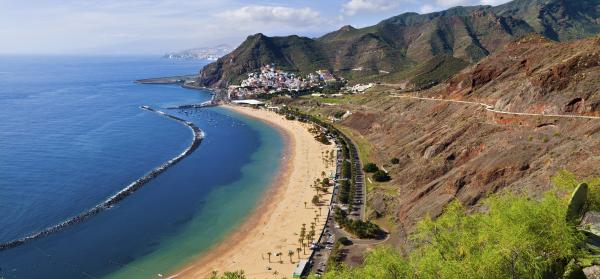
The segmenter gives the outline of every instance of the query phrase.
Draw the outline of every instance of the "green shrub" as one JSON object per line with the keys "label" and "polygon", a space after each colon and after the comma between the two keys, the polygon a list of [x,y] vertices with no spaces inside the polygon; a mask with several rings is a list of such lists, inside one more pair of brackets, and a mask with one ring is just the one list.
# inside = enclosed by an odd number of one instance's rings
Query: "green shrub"
{"label": "green shrub", "polygon": [[340,243],[346,246],[351,245],[353,242],[349,239],[346,237],[340,237],[338,240]]}
{"label": "green shrub", "polygon": [[[379,247],[370,252],[366,257],[363,265],[359,267],[337,266],[327,272],[323,278],[349,279],[362,278],[378,279],[391,278],[417,278],[421,279],[448,278],[572,278],[582,274],[578,264],[588,258],[587,252],[581,250],[585,237],[574,225],[565,218],[573,189],[581,188],[572,195],[581,199],[579,192],[586,186],[579,186],[576,177],[569,172],[561,171],[552,180],[557,187],[536,200],[524,195],[505,193],[496,194],[481,201],[485,210],[470,213],[457,201],[451,202],[437,219],[427,218],[419,223],[415,232],[410,237],[414,249],[405,256],[393,248]],[[587,180],[589,194],[586,200],[586,208],[596,207],[600,202],[598,192],[599,179]]]}
{"label": "green shrub", "polygon": [[379,169],[376,164],[372,163],[368,163],[364,165],[363,168],[364,171],[369,173],[373,173],[379,170]]}
{"label": "green shrub", "polygon": [[392,164],[399,164],[400,160],[397,158],[395,157],[390,160]]}
{"label": "green shrub", "polygon": [[390,180],[391,180],[391,178],[385,171],[381,170],[377,170],[373,175],[373,179],[378,182],[386,182]]}
{"label": "green shrub", "polygon": [[585,183],[580,183],[573,192],[567,208],[567,212],[566,216],[567,220],[574,223],[578,223],[585,206],[587,200],[588,190],[588,185]]}

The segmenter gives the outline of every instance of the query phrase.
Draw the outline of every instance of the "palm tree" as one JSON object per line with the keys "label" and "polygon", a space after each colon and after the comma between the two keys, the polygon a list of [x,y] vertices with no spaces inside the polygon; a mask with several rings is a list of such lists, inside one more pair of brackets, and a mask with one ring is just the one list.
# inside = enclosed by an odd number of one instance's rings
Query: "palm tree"
{"label": "palm tree", "polygon": [[307,202],[305,200],[304,205],[306,209],[307,207]]}
{"label": "palm tree", "polygon": [[282,262],[282,257],[283,253],[282,252],[278,252],[277,254],[280,258],[280,262]]}
{"label": "palm tree", "polygon": [[294,256],[294,251],[290,250],[288,251],[288,255],[290,258],[290,263],[293,263],[292,258],[293,254]]}
{"label": "palm tree", "polygon": [[270,260],[272,253],[273,252],[267,252],[269,263],[271,262],[271,258]]}
{"label": "palm tree", "polygon": [[319,215],[321,215],[322,208],[320,207],[318,208],[319,212]]}
{"label": "palm tree", "polygon": [[298,247],[300,248],[296,248],[296,249],[298,260],[300,260],[300,253],[302,250],[302,248]]}
{"label": "palm tree", "polygon": [[325,177],[326,176],[326,172],[324,171],[322,171],[321,174],[321,176]]}

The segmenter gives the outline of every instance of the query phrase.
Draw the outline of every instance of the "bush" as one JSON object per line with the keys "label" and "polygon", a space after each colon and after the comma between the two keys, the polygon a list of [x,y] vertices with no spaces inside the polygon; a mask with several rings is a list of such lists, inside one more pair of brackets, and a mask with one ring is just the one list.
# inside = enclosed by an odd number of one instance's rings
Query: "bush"
{"label": "bush", "polygon": [[295,120],[296,119],[295,116],[289,114],[284,117],[288,120]]}
{"label": "bush", "polygon": [[340,237],[338,240],[340,243],[346,246],[353,244],[353,242],[349,239],[346,237]]}
{"label": "bush", "polygon": [[391,178],[385,171],[381,170],[377,170],[373,175],[373,179],[378,182],[386,182],[390,180],[391,180]]}
{"label": "bush", "polygon": [[376,164],[372,163],[368,163],[363,166],[363,170],[366,172],[371,173],[378,171],[379,169]]}
{"label": "bush", "polygon": [[400,160],[399,159],[395,157],[396,158],[392,158],[391,161],[392,164],[399,164]]}
{"label": "bush", "polygon": [[223,275],[219,275],[217,271],[213,271],[209,277],[205,277],[205,279],[245,279],[247,278],[243,270],[239,270],[241,271],[229,272],[224,272]]}
{"label": "bush", "polygon": [[585,237],[565,218],[570,195],[556,191],[551,191],[538,200],[515,194],[498,194],[483,200],[485,212],[469,213],[459,202],[455,201],[448,205],[436,220],[428,218],[420,222],[412,238],[415,248],[404,258],[398,250],[390,248],[377,248],[368,254],[363,265],[357,268],[339,266],[327,271],[323,278],[349,279],[358,278],[382,279],[387,278],[417,278],[421,279],[446,278],[562,278],[566,264],[586,255],[579,249]]}

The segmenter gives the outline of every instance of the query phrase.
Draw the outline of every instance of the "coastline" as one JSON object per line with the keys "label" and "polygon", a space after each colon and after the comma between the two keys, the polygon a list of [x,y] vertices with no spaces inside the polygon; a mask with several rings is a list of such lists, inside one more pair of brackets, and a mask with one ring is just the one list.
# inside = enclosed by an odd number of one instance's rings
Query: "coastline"
{"label": "coastline", "polygon": [[[203,278],[210,275],[213,270],[219,272],[243,270],[248,278],[263,278],[276,274],[290,278],[299,260],[296,250],[299,246],[298,233],[303,223],[309,225],[314,219],[316,207],[310,203],[312,197],[316,192],[310,185],[314,179],[321,178],[321,171],[331,171],[334,167],[327,167],[321,158],[322,152],[332,150],[333,146],[326,146],[316,141],[308,130],[309,124],[287,120],[282,116],[268,111],[236,106],[224,105],[225,108],[262,121],[278,130],[282,135],[286,145],[279,172],[273,179],[255,208],[238,227],[213,247],[174,272],[169,278]],[[305,254],[300,251],[300,260],[310,257],[310,250]],[[323,224],[326,217],[321,215],[317,223],[317,228]],[[289,249],[294,252],[291,263],[288,253]],[[324,200],[330,199],[331,194],[325,194]],[[267,252],[273,253],[269,262]],[[283,253],[281,257],[274,255],[279,252]],[[328,209],[323,205],[324,212]]]}

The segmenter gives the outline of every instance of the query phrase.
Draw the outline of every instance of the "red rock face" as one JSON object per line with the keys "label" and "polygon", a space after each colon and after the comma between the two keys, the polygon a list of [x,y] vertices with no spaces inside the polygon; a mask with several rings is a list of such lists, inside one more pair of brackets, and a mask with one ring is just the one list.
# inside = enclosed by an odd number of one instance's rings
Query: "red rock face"
{"label": "red rock face", "polygon": [[[575,172],[581,177],[600,177],[597,158],[600,153],[600,120],[574,119],[490,113],[478,105],[386,97],[385,92],[379,95],[365,95],[355,102],[361,105],[345,104],[342,109],[354,112],[343,124],[358,132],[372,144],[372,160],[389,170],[393,180],[379,187],[375,187],[368,194],[371,216],[389,218],[398,225],[397,231],[410,232],[418,221],[427,216],[438,216],[446,204],[455,199],[476,209],[481,198],[499,191],[516,191],[536,196],[551,188],[550,179],[558,170],[565,169]],[[421,96],[482,102],[492,105],[497,109],[519,112],[578,114],[593,114],[600,111],[600,68],[596,53],[600,53],[600,45],[593,39],[564,44],[533,37],[511,44],[506,49],[483,60],[478,64],[452,78],[445,84],[420,93]],[[400,164],[392,165],[387,163],[393,156],[400,159]]]}

